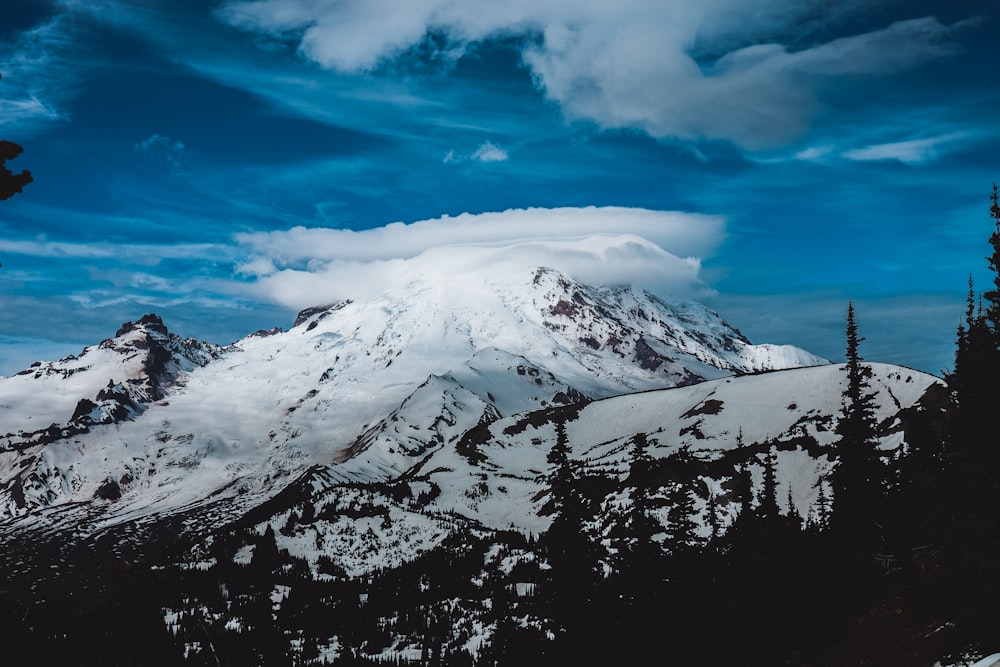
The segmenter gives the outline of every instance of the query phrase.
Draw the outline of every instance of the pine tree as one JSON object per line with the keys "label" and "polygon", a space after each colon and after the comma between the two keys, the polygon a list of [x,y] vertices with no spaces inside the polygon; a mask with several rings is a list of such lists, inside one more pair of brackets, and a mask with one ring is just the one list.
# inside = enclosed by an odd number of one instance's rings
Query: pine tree
{"label": "pine tree", "polygon": [[757,508],[757,514],[760,519],[765,520],[772,520],[779,515],[779,508],[777,500],[776,461],[773,448],[770,448],[767,453],[764,460],[763,481],[761,492]]}
{"label": "pine tree", "polygon": [[650,473],[651,459],[647,452],[648,442],[646,434],[640,433],[633,438],[632,460],[630,464],[629,475],[626,481],[631,490],[631,505],[626,516],[627,539],[624,555],[628,562],[624,565],[633,569],[649,569],[660,550],[659,545],[651,538],[663,528],[652,514],[654,507],[650,491],[652,482]]}
{"label": "pine tree", "polygon": [[969,374],[974,371],[975,361],[972,357],[970,345],[970,334],[976,326],[974,280],[970,273],[968,283],[968,292],[966,302],[966,309],[964,321],[960,322],[956,334],[956,349],[954,370],[946,375],[953,404],[957,407],[969,404],[969,390],[972,384]]}
{"label": "pine tree", "polygon": [[795,506],[791,482],[789,484],[787,489],[786,504],[788,522],[797,529],[802,529],[802,520]]}
{"label": "pine tree", "polygon": [[992,193],[990,197],[990,213],[994,226],[989,241],[992,251],[987,258],[989,267],[993,275],[993,284],[992,289],[986,291],[983,296],[988,303],[984,313],[986,319],[995,338],[1000,334],[1000,199],[997,186],[994,182]]}
{"label": "pine tree", "polygon": [[584,597],[597,578],[598,559],[595,545],[586,527],[586,522],[591,516],[590,509],[581,491],[580,468],[579,462],[569,457],[570,450],[564,422],[556,422],[556,442],[546,457],[554,469],[549,477],[550,497],[547,509],[554,514],[553,520],[541,542],[551,567],[549,587],[551,595],[563,606]]}
{"label": "pine tree", "polygon": [[[697,538],[696,533],[697,527],[695,501],[690,484],[686,483],[683,477],[677,481],[673,482],[667,492],[667,542],[672,550],[676,552],[686,548],[696,546]],[[667,462],[681,470],[691,470],[693,462],[689,448],[685,445],[669,456]]]}
{"label": "pine tree", "polygon": [[602,548],[591,535],[586,523],[594,519],[594,509],[583,491],[587,480],[583,475],[583,466],[578,460],[571,458],[565,422],[559,419],[556,423],[556,441],[546,459],[554,467],[549,477],[550,497],[547,509],[554,512],[553,520],[540,542],[550,568],[547,581],[540,587],[537,599],[561,628],[553,647],[555,661],[573,665],[586,649],[587,640],[595,631],[593,625],[596,620],[590,610],[596,598],[598,583],[602,580],[601,563]]}
{"label": "pine tree", "polygon": [[722,522],[720,514],[721,510],[719,503],[718,496],[710,482],[706,482],[707,486],[707,505],[706,510],[708,523],[710,528],[709,543],[712,544],[722,534]]}
{"label": "pine tree", "polygon": [[264,571],[271,571],[281,564],[281,557],[276,542],[275,531],[269,523],[264,533],[256,542],[250,564],[252,568],[258,569]]}
{"label": "pine tree", "polygon": [[829,496],[826,491],[826,485],[825,481],[822,477],[818,482],[818,493],[816,503],[816,516],[815,525],[818,530],[822,531],[828,528],[832,510]]}
{"label": "pine tree", "polygon": [[992,287],[981,296],[978,311],[974,307],[974,296],[971,277],[964,325],[960,325],[958,332],[954,372],[947,377],[958,422],[952,445],[979,457],[986,457],[984,464],[997,457],[994,416],[1000,401],[996,378],[1000,376],[1000,205],[997,187],[995,183],[990,198],[990,215],[994,226],[989,241],[993,253],[986,259],[993,274]]}
{"label": "pine tree", "polygon": [[884,471],[877,447],[874,394],[870,389],[871,368],[863,363],[858,347],[863,340],[858,333],[853,302],[849,302],[846,335],[847,342],[845,371],[847,375],[847,386],[842,395],[842,413],[836,429],[839,437],[836,454],[838,463],[831,476],[831,484],[833,491],[833,510],[830,523],[832,529],[845,547],[851,547],[861,555],[874,555],[881,539],[880,513],[883,508],[883,487]]}
{"label": "pine tree", "polygon": [[996,600],[1000,595],[1000,570],[996,569],[995,555],[1000,549],[1000,481],[996,473],[1000,458],[996,421],[1000,398],[1000,214],[998,190],[995,183],[990,198],[990,255],[986,257],[992,275],[991,286],[977,299],[970,279],[964,323],[958,329],[954,371],[947,378],[952,401],[954,420],[948,435],[948,448],[933,475],[926,476],[913,496],[927,498],[922,504],[921,543],[934,545],[929,589],[934,591],[933,607],[955,625],[959,643],[984,647],[1000,633],[1000,622],[995,611]]}

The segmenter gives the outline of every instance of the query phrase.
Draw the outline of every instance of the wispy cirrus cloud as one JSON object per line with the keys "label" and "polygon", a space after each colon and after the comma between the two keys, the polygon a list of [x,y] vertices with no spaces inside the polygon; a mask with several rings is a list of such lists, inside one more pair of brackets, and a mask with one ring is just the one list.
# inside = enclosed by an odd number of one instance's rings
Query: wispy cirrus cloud
{"label": "wispy cirrus cloud", "polygon": [[89,27],[88,20],[103,2],[88,3],[81,0],[63,0],[59,3],[61,11],[47,21],[0,45],[0,72],[3,76],[0,91],[0,126],[20,135],[32,133],[52,122],[69,120],[69,104],[77,92],[82,72],[93,65],[94,54],[86,38]]}
{"label": "wispy cirrus cloud", "polygon": [[[840,160],[860,162],[898,162],[910,165],[919,165],[934,161],[951,152],[958,150],[968,143],[976,134],[966,131],[954,131],[927,137],[885,142],[856,144],[852,147],[828,143],[813,145],[795,152],[791,157],[795,161],[828,163]],[[769,161],[780,162],[787,158],[778,157]]]}
{"label": "wispy cirrus cloud", "polygon": [[961,140],[966,139],[967,135],[963,133],[953,133],[939,136],[871,145],[843,152],[843,157],[856,161],[896,161],[912,165],[924,163],[934,159]]}
{"label": "wispy cirrus cloud", "polygon": [[38,258],[93,258],[97,259],[114,258],[121,260],[133,260],[148,264],[151,260],[170,259],[200,259],[217,258],[226,254],[224,248],[214,244],[187,243],[183,244],[118,244],[107,242],[66,242],[42,240],[21,240],[0,238],[0,252],[9,255],[19,255]]}

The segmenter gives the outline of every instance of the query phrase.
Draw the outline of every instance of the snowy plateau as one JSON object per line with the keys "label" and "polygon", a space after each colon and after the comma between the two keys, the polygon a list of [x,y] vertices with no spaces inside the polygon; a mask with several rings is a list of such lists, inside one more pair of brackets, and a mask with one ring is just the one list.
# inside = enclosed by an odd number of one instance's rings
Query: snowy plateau
{"label": "snowy plateau", "polygon": [[[592,492],[600,509],[588,528],[609,548],[633,498],[623,487],[636,437],[644,437],[649,457],[663,461],[684,450],[699,538],[728,529],[742,508],[734,483],[742,467],[759,489],[768,457],[774,457],[778,497],[788,501],[783,511],[810,522],[823,510],[846,378],[843,368],[791,346],[755,345],[708,308],[689,300],[663,300],[639,288],[584,285],[553,268],[536,268],[452,279],[444,272],[405,277],[378,296],[306,308],[288,330],[259,331],[225,347],[179,337],[152,313],[121,327],[114,336],[60,361],[40,362],[0,382],[0,538],[6,546],[0,561],[9,580],[25,580],[56,597],[81,558],[144,564],[145,571],[207,573],[262,561],[262,549],[276,546],[286,570],[306,581],[353,582],[355,600],[368,601],[365,585],[372,577],[457,548],[470,535],[483,547],[471,582],[506,576],[513,595],[528,595],[543,565],[529,546],[513,547],[513,534],[530,546],[553,522],[550,451],[564,437],[572,460],[605,486]],[[912,425],[947,402],[941,380],[911,369],[871,363],[879,446],[888,457],[905,455]],[[260,624],[233,602],[187,594],[157,605],[159,621],[193,663],[219,664],[207,627],[227,636],[244,635]],[[351,642],[375,659],[421,661],[429,650],[412,636],[362,637],[331,629],[305,632],[301,628],[283,633],[284,651],[296,665],[343,659]],[[499,631],[486,600],[465,603],[455,598],[441,601],[458,616],[444,646],[475,658]],[[297,591],[288,581],[271,586],[263,596],[275,622]],[[667,531],[671,511],[662,505],[654,515]]]}

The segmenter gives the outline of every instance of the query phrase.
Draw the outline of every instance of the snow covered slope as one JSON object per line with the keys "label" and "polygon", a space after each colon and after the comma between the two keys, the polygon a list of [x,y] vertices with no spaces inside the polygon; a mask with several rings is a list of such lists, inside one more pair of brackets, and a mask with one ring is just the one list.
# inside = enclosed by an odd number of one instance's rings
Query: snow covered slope
{"label": "snow covered slope", "polygon": [[77,356],[71,356],[56,362],[38,362],[14,376],[0,380],[0,448],[9,449],[32,442],[32,436],[52,425],[60,426],[83,420],[87,423],[119,421],[127,415],[141,411],[140,406],[162,398],[183,375],[222,355],[221,347],[170,334],[159,317],[148,315],[133,323],[125,323],[112,338],[85,349]]}
{"label": "snow covered slope", "polygon": [[0,513],[18,515],[39,507],[90,500],[115,501],[109,521],[183,508],[211,497],[269,497],[310,466],[332,464],[332,472],[344,480],[389,480],[405,472],[430,451],[456,441],[471,427],[522,411],[648,389],[682,385],[733,374],[822,363],[820,359],[794,347],[754,346],[713,312],[694,302],[669,303],[627,287],[594,287],[578,284],[552,268],[491,270],[456,281],[444,270],[405,276],[376,298],[305,309],[289,331],[257,332],[225,350],[170,335],[156,315],[122,327],[116,337],[61,362],[38,365],[0,383]]}
{"label": "snow covered slope", "polygon": [[[471,433],[452,450],[439,450],[422,465],[427,480],[442,489],[435,503],[496,528],[537,529],[538,494],[545,489],[545,479],[550,467],[545,458],[556,439],[556,424],[564,423],[572,457],[585,462],[585,467],[619,479],[627,474],[632,441],[638,433],[647,435],[650,456],[661,459],[685,447],[704,462],[730,456],[740,460],[774,448],[778,459],[779,497],[785,499],[790,485],[797,512],[805,519],[816,501],[820,480],[830,469],[830,448],[837,440],[835,428],[846,376],[839,364],[708,381],[694,386],[619,396],[572,407],[519,415],[498,420]],[[906,413],[942,400],[943,387],[938,379],[924,373],[885,364],[872,364],[881,449],[894,451],[905,448],[904,425]],[[472,503],[459,481],[488,472],[487,487]]]}
{"label": "snow covered slope", "polygon": [[[662,462],[687,447],[691,461],[672,473],[698,494],[701,531],[709,535],[708,503],[710,495],[723,529],[742,509],[732,488],[741,466],[749,468],[753,485],[759,490],[765,458],[773,453],[776,463],[777,497],[790,500],[801,519],[817,519],[820,489],[831,495],[828,479],[837,438],[834,431],[847,375],[839,364],[719,379],[685,387],[643,392],[517,414],[477,425],[466,422],[467,433],[443,445],[412,453],[419,460],[389,485],[344,485],[343,466],[390,467],[399,463],[399,448],[406,446],[407,427],[394,420],[365,451],[344,464],[316,467],[299,481],[300,491],[291,502],[280,503],[256,525],[258,535],[269,524],[278,532],[278,546],[315,567],[321,555],[353,574],[399,565],[436,546],[446,535],[478,526],[491,530],[511,530],[537,535],[546,531],[552,518],[545,510],[553,465],[546,460],[557,438],[557,424],[564,427],[572,458],[581,464],[581,476],[604,478],[608,489],[615,489],[627,478],[636,436],[646,435],[648,456]],[[872,364],[880,446],[889,455],[904,454],[915,433],[915,414],[940,414],[947,402],[946,389],[937,377],[886,364]],[[613,490],[603,501],[601,533],[620,520],[629,499]],[[319,519],[295,525],[288,517],[307,506]],[[365,539],[344,539],[364,533]]]}

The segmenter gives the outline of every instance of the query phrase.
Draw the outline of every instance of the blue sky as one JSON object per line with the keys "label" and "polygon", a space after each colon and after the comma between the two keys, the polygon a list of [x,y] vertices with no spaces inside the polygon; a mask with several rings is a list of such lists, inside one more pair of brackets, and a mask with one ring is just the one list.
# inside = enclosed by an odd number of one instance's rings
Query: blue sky
{"label": "blue sky", "polygon": [[[324,276],[321,258],[278,256],[264,240],[291,242],[296,227],[358,231],[339,261],[386,260],[357,248],[366,241],[383,244],[405,224],[424,220],[438,243],[449,244],[455,216],[528,208],[623,207],[686,212],[688,229],[657,241],[667,252],[699,256],[703,299],[756,342],[793,343],[832,359],[841,359],[847,299],[855,299],[866,359],[906,364],[935,373],[949,366],[969,273],[985,285],[989,191],[1000,175],[1000,81],[997,8],[980,1],[910,2],[891,0],[623,0],[618,3],[464,0],[221,0],[19,0],[0,20],[0,138],[20,142],[26,152],[8,167],[31,170],[36,181],[0,207],[0,375],[15,372],[35,359],[63,356],[111,335],[121,322],[157,311],[176,332],[225,344],[261,327],[288,326],[303,299],[327,300],[315,279],[291,299],[261,288],[273,271],[289,269]],[[502,236],[509,218],[471,217]],[[610,215],[607,233],[627,224]],[[402,256],[420,250],[399,240]],[[574,233],[562,224],[551,235]]]}

